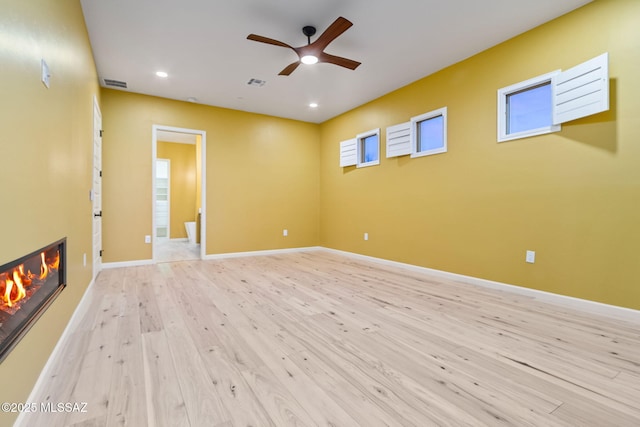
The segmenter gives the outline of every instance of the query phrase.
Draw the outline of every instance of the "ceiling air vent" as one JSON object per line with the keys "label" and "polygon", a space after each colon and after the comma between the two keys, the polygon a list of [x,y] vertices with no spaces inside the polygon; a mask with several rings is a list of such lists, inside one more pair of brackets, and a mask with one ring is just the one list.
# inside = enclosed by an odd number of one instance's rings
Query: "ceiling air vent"
{"label": "ceiling air vent", "polygon": [[248,85],[253,86],[260,87],[265,85],[266,81],[258,79],[252,78],[247,82]]}
{"label": "ceiling air vent", "polygon": [[105,86],[108,86],[122,88],[127,88],[127,83],[125,82],[116,80],[108,79],[104,78],[106,79],[103,79]]}

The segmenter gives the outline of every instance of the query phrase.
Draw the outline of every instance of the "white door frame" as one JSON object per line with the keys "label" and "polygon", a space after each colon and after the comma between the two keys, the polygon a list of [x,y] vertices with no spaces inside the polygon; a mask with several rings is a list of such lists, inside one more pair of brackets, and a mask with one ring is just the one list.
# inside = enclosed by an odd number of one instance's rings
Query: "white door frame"
{"label": "white door frame", "polygon": [[153,178],[152,192],[152,259],[155,259],[155,248],[156,242],[155,231],[156,227],[155,208],[155,200],[156,196],[155,183],[157,148],[157,131],[167,131],[197,135],[201,135],[201,149],[200,153],[201,157],[201,219],[200,242],[200,259],[204,259],[206,254],[206,131],[154,124],[152,127],[152,180]]}
{"label": "white door frame", "polygon": [[[93,147],[92,154],[93,158],[92,165],[92,184],[91,188],[92,214],[92,258],[93,278],[94,280],[102,269],[102,166],[102,116],[96,95],[93,98],[93,136],[92,143]],[[86,253],[85,255],[85,266],[86,264]]]}

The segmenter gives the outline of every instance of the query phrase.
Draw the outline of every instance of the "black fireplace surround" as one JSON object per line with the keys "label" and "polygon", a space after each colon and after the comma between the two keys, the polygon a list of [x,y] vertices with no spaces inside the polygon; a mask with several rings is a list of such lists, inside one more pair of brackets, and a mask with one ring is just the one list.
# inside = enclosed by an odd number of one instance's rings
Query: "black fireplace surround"
{"label": "black fireplace surround", "polygon": [[4,359],[64,288],[66,284],[66,237],[9,263],[0,266],[0,362]]}

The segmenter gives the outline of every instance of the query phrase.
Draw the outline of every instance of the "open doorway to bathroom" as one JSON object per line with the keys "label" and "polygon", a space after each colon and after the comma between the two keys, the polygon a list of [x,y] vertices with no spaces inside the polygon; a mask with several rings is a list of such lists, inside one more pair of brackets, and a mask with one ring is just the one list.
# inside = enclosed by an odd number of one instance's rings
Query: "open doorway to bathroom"
{"label": "open doorway to bathroom", "polygon": [[158,125],[154,125],[152,133],[153,142],[153,232],[152,236],[153,258],[155,262],[177,261],[204,258],[206,229],[205,216],[205,205],[206,135],[204,131]]}

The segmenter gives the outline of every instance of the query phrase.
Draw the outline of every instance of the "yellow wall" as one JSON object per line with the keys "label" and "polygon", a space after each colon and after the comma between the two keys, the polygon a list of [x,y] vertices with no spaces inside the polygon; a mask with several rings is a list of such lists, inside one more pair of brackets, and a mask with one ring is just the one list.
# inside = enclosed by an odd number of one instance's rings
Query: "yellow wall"
{"label": "yellow wall", "polygon": [[[344,250],[631,308],[640,309],[640,219],[640,25],[640,2],[634,0],[598,1],[527,33],[322,124],[321,129],[321,245]],[[606,51],[610,52],[611,111],[563,125],[562,132],[497,144],[496,139],[496,89],[558,69],[567,69]],[[448,109],[448,153],[420,158],[382,158],[379,166],[357,169],[339,167],[339,142],[367,130],[405,122],[409,118],[447,105]],[[525,264],[525,250],[536,250],[536,264]],[[370,240],[363,241],[363,233],[368,231]]]}
{"label": "yellow wall", "polygon": [[[206,254],[314,246],[319,242],[319,138],[318,125],[225,109],[111,90],[102,89],[102,99],[105,136],[103,166],[104,215],[103,228],[105,262],[151,259],[151,245],[144,243],[144,235],[151,235],[152,219],[151,204],[152,124],[206,131]],[[282,237],[283,228],[289,229],[289,237]]]}
{"label": "yellow wall", "polygon": [[158,142],[157,147],[157,159],[170,159],[170,238],[186,238],[187,235],[184,223],[190,221],[195,221],[197,209],[196,206],[196,144],[190,144],[163,142]]}
{"label": "yellow wall", "polygon": [[[91,251],[92,206],[89,197],[92,181],[92,127],[93,97],[98,94],[98,81],[79,1],[33,0],[3,0],[0,15],[0,164],[0,196],[3,206],[0,212],[0,265],[8,262],[66,236],[68,245],[67,287],[17,346],[0,365],[0,401],[25,402],[39,374],[90,281],[92,276]],[[47,61],[52,75],[50,89],[46,89],[40,81],[41,58]],[[16,415],[0,412],[0,425],[11,425]],[[83,253],[87,254],[87,267],[83,266]]]}

